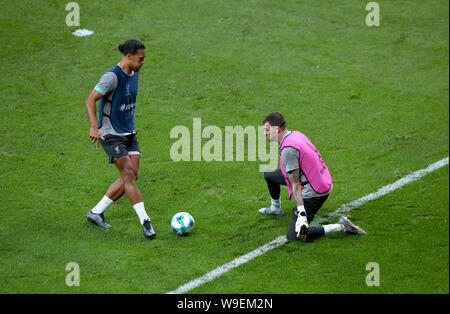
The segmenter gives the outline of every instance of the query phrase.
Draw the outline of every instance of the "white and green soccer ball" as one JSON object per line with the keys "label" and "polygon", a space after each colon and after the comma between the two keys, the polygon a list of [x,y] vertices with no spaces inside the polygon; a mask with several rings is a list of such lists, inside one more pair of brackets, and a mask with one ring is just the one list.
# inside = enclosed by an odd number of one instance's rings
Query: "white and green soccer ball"
{"label": "white and green soccer ball", "polygon": [[172,217],[171,222],[171,227],[173,231],[177,234],[181,236],[185,236],[189,234],[189,233],[194,227],[195,222],[194,219],[190,213],[186,212],[179,212]]}

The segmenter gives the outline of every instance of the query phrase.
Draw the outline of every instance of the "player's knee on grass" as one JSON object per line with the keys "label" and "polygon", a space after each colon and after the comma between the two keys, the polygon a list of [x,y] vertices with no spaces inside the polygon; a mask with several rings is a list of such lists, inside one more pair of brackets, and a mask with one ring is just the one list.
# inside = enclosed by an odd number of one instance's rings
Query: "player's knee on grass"
{"label": "player's knee on grass", "polygon": [[[295,231],[295,225],[297,218],[297,207],[293,207],[292,210],[292,216],[288,229],[287,236],[287,240],[289,241],[293,241],[300,240],[297,238],[297,234]],[[324,228],[321,226],[310,226],[308,230],[308,233],[305,242],[308,242],[318,238],[324,235],[325,233]],[[308,223],[312,223],[310,222],[314,219],[315,212],[307,216]]]}
{"label": "player's knee on grass", "polygon": [[[315,239],[322,237],[325,233],[324,228],[321,226],[310,226],[308,230],[307,238],[303,241],[305,242],[309,242]],[[295,231],[295,229],[289,228],[287,235],[287,240],[290,241],[296,241],[301,239],[297,238],[297,234]]]}

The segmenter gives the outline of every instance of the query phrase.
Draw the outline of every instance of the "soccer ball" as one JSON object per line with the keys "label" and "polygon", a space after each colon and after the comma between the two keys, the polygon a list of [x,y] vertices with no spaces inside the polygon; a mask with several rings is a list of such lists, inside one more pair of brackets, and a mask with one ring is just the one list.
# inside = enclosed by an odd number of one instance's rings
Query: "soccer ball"
{"label": "soccer ball", "polygon": [[172,217],[171,222],[171,227],[174,232],[179,235],[183,236],[188,235],[188,234],[194,227],[195,222],[193,217],[192,216],[192,215],[187,212],[179,212]]}

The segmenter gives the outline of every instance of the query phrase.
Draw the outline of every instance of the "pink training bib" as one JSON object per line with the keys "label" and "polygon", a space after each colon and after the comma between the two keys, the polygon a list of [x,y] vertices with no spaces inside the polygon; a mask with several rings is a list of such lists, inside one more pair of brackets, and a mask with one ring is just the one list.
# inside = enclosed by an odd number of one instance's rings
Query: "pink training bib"
{"label": "pink training bib", "polygon": [[290,197],[292,200],[292,187],[281,158],[281,151],[286,147],[293,147],[299,151],[299,165],[300,169],[306,177],[311,186],[316,193],[321,194],[329,192],[332,185],[332,179],[328,169],[319,152],[307,137],[302,133],[298,131],[292,131],[282,142],[279,150],[280,154],[280,163],[281,169],[289,190]]}

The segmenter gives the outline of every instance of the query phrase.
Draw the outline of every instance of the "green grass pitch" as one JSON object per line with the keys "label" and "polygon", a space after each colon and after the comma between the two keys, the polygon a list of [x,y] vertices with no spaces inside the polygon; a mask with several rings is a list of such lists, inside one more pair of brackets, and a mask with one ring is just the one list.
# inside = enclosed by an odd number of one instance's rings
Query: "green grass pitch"
{"label": "green grass pitch", "polygon": [[[66,2],[53,0],[29,1],[0,1],[1,110],[0,117],[0,293],[166,293],[286,233],[290,215],[280,218],[265,217],[256,211],[270,201],[258,161],[208,162],[172,162],[170,130],[178,124],[192,129],[193,117],[199,117],[204,126],[259,126],[265,115],[276,110],[286,115],[288,128],[304,132],[319,149],[335,181],[332,194],[319,213],[323,216],[344,205],[449,155],[449,3],[443,0],[380,1],[380,27],[368,27],[365,23],[367,1],[356,0],[342,1],[199,0],[185,1],[79,1],[81,27],[66,26]],[[188,293],[295,293],[449,293],[449,169],[447,165],[420,180],[350,211],[351,219],[369,233],[360,237],[335,234],[310,243],[287,243]],[[104,212],[113,229],[102,230],[86,222],[85,215],[98,201],[119,174],[107,161],[106,155],[91,144],[84,102],[104,71],[121,60],[117,45],[132,37],[144,41],[148,56],[140,74],[136,124],[142,154],[138,184],[158,236],[152,242],[144,238],[137,217],[126,196]],[[196,227],[189,237],[177,237],[169,227],[170,218],[178,211],[189,211],[196,220]],[[66,285],[66,266],[70,261],[80,265],[80,286]],[[378,262],[380,269],[380,286],[366,285],[367,263]],[[71,35],[79,27],[95,31],[93,35],[81,38]],[[287,213],[294,204],[282,189],[282,205]]]}

